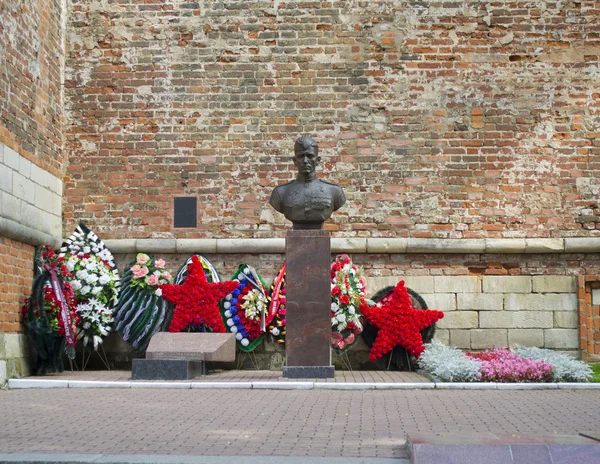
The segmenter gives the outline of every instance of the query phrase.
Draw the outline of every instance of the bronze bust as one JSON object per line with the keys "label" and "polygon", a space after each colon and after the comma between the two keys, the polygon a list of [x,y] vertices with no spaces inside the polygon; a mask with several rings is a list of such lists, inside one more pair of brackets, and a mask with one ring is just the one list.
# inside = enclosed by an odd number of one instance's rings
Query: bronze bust
{"label": "bronze bust", "polygon": [[285,217],[293,223],[293,229],[322,229],[324,222],[331,217],[332,213],[342,207],[346,200],[342,187],[316,178],[316,167],[320,160],[317,142],[309,136],[301,136],[295,141],[293,162],[298,171],[296,179],[276,187],[272,192],[270,198],[270,204],[276,211],[283,213]]}

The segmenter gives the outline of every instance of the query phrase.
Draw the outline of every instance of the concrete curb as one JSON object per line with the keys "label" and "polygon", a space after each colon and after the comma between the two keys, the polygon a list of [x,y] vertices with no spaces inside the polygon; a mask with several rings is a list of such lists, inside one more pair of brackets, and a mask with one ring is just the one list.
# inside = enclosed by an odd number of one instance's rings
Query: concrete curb
{"label": "concrete curb", "polygon": [[80,464],[211,464],[226,464],[234,461],[238,464],[279,464],[283,461],[287,464],[390,464],[408,464],[409,460],[392,458],[358,457],[329,457],[307,456],[211,456],[197,455],[193,456],[179,455],[113,455],[72,453],[74,454],[20,453],[13,454],[0,454],[0,464],[32,463],[41,464],[51,463]]}
{"label": "concrete curb", "polygon": [[213,382],[179,381],[91,381],[29,379],[8,379],[8,390],[39,388],[110,388],[133,389],[260,389],[283,390],[421,390],[427,389],[456,390],[600,390],[600,383],[462,383],[432,382],[413,383],[373,382],[323,382],[317,381],[295,382]]}

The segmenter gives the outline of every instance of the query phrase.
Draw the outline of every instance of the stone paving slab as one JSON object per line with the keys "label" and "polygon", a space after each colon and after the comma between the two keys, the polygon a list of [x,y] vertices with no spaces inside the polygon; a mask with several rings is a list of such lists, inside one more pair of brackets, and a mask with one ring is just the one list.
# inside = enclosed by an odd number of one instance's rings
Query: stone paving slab
{"label": "stone paving slab", "polygon": [[405,437],[421,433],[448,434],[475,434],[578,435],[579,431],[600,430],[600,394],[591,390],[397,390],[219,390],[211,388],[195,389],[56,389],[0,390],[0,453],[73,453],[129,455],[276,456],[383,458],[407,459]]}
{"label": "stone paving slab", "polygon": [[[209,375],[202,376],[189,380],[193,383],[255,382],[275,382],[296,384],[300,382],[353,383],[393,384],[402,383],[431,383],[430,379],[415,372],[381,371],[336,371],[333,379],[291,379],[282,377],[282,371],[238,370],[219,370],[217,371],[210,371]],[[131,370],[98,370],[96,371],[65,371],[61,373],[27,377],[28,380],[79,381],[125,382],[132,381]],[[143,382],[155,382],[147,380]]]}
{"label": "stone paving slab", "polygon": [[497,464],[590,464],[600,462],[600,445],[595,444],[579,445],[560,444],[556,445],[532,444],[502,445],[497,444],[489,445],[449,444],[445,445],[416,445],[412,446],[411,464],[457,464],[474,463]]}

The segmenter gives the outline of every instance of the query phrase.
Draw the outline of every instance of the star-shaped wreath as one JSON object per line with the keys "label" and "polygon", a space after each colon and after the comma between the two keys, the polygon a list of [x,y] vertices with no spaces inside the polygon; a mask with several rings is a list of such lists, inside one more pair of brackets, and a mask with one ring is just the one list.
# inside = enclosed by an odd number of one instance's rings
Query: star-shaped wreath
{"label": "star-shaped wreath", "polygon": [[214,283],[208,283],[206,279],[202,265],[196,255],[188,266],[188,276],[181,285],[169,284],[160,286],[163,298],[175,305],[173,316],[169,329],[170,332],[180,332],[184,330],[191,324],[199,326],[203,324],[208,327],[214,332],[226,332],[218,306],[218,302],[237,287],[238,282],[230,281]]}
{"label": "star-shaped wreath", "polygon": [[425,349],[420,331],[444,317],[444,312],[433,310],[418,310],[413,307],[410,297],[403,281],[400,281],[388,296],[375,306],[361,308],[363,314],[370,324],[379,329],[376,339],[370,351],[369,359],[374,361],[392,350],[399,344],[417,359]]}

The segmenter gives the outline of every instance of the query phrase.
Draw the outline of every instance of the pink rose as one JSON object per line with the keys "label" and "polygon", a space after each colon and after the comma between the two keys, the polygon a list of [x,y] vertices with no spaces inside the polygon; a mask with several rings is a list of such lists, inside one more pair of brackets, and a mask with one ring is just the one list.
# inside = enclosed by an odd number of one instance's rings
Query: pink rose
{"label": "pink rose", "polygon": [[172,279],[172,275],[167,271],[163,272],[163,277],[168,280],[171,280]]}
{"label": "pink rose", "polygon": [[135,265],[131,267],[131,272],[135,274],[136,273],[140,271],[141,267],[140,265],[136,264]]}
{"label": "pink rose", "polygon": [[140,278],[146,276],[148,273],[149,272],[147,267],[146,266],[142,266],[138,271],[133,273],[134,278]]}
{"label": "pink rose", "polygon": [[143,265],[149,262],[150,259],[149,256],[143,253],[139,253],[136,259],[138,264]]}
{"label": "pink rose", "polygon": [[158,285],[159,281],[158,277],[154,275],[150,275],[147,279],[147,283],[152,286],[154,286]]}
{"label": "pink rose", "polygon": [[343,349],[345,345],[344,341],[342,340],[340,341],[338,341],[333,344],[333,347],[337,349]]}
{"label": "pink rose", "polygon": [[164,268],[166,263],[165,262],[163,259],[159,259],[155,261],[155,267],[161,269],[163,269]]}

